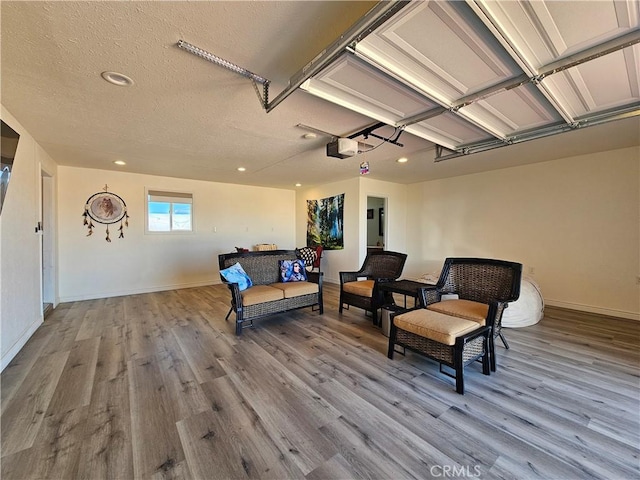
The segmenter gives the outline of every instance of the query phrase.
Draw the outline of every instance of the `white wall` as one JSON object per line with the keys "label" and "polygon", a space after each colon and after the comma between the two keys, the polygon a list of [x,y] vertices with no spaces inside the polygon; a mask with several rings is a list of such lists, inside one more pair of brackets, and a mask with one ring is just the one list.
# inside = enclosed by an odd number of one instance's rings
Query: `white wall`
{"label": "white wall", "polygon": [[[97,298],[219,283],[218,254],[234,251],[236,246],[250,248],[259,243],[274,243],[283,249],[295,249],[295,191],[246,186],[100,170],[69,167],[59,167],[59,220],[60,296],[62,301]],[[145,188],[193,193],[194,233],[162,235],[158,234],[145,234]],[[130,218],[122,240],[117,238],[116,226],[111,228],[112,243],[105,242],[105,225],[96,224],[93,235],[87,238],[82,215],[87,198],[100,191],[105,184],[126,202]]]}
{"label": "white wall", "polygon": [[0,309],[0,341],[1,355],[0,366],[3,370],[43,321],[41,293],[41,236],[34,231],[39,220],[40,206],[40,187],[41,169],[46,169],[55,179],[57,166],[24,128],[3,106],[2,111],[2,119],[20,135],[9,186],[0,218]]}
{"label": "white wall", "polygon": [[385,213],[387,224],[387,250],[404,252],[406,247],[404,231],[406,231],[406,186],[367,178],[361,177],[313,188],[298,190],[296,198],[296,237],[298,246],[306,246],[307,206],[307,200],[316,200],[344,193],[344,250],[324,251],[321,268],[324,273],[324,282],[339,283],[339,271],[357,271],[363,263],[367,250],[367,222],[366,213],[368,196],[386,198],[388,213]]}
{"label": "white wall", "polygon": [[546,302],[551,305],[635,319],[640,318],[640,288],[635,281],[640,272],[640,148],[634,147],[448,179],[426,182],[409,186],[408,217],[416,220],[408,223],[407,232],[409,256],[406,273],[415,276],[439,270],[446,256],[493,257],[517,261],[524,264],[524,273],[532,276],[539,284]]}

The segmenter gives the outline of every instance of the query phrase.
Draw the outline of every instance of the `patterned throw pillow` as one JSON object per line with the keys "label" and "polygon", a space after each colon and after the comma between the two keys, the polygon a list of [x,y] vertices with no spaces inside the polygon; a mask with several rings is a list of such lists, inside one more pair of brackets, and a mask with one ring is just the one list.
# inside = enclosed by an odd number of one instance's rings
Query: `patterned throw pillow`
{"label": "patterned throw pillow", "polygon": [[305,268],[305,262],[301,258],[296,260],[283,260],[279,261],[280,271],[280,278],[281,282],[286,282],[307,281],[307,278]]}
{"label": "patterned throw pillow", "polygon": [[296,250],[297,257],[304,260],[307,270],[310,271],[313,269],[313,264],[317,258],[316,250],[312,248],[308,247],[304,247]]}
{"label": "patterned throw pillow", "polygon": [[246,273],[239,262],[234,264],[226,269],[221,270],[220,273],[227,282],[232,283],[237,283],[241,291],[245,290],[253,285],[250,277]]}

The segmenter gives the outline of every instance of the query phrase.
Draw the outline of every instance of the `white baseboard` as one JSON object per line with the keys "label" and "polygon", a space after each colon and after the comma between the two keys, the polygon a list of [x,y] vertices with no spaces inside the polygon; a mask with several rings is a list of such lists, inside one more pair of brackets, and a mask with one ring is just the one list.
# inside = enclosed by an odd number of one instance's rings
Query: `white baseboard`
{"label": "white baseboard", "polygon": [[640,313],[607,308],[561,301],[548,299],[545,298],[545,305],[552,306],[591,313],[640,321]]}
{"label": "white baseboard", "polygon": [[25,330],[22,334],[16,341],[6,354],[4,354],[0,360],[0,371],[3,371],[6,367],[13,359],[24,346],[34,333],[37,329],[37,328],[43,324],[43,320],[42,316],[32,324],[29,328]]}
{"label": "white baseboard", "polygon": [[171,290],[208,286],[221,283],[219,279],[218,281],[194,282],[178,284],[155,286],[129,290],[123,291],[97,292],[88,294],[64,297],[60,297],[59,301],[62,303],[77,301],[89,300],[138,294],[149,293]]}

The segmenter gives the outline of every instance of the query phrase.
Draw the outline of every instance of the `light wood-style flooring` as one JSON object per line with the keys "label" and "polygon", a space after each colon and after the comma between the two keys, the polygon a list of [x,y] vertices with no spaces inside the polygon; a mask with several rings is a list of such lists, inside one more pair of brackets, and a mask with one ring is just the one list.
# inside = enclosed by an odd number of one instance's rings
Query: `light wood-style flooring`
{"label": "light wood-style flooring", "polygon": [[539,325],[505,331],[512,349],[506,351],[498,341],[498,371],[487,378],[476,363],[466,369],[465,396],[455,394],[453,380],[439,373],[437,364],[414,354],[386,359],[387,339],[357,307],[338,315],[338,287],[326,284],[324,316],[306,309],[265,319],[236,338],[232,321],[225,322],[230,293],[223,285],[61,304],[1,375],[1,479],[243,479],[361,479],[450,478],[509,479],[640,479],[639,322],[549,308]]}

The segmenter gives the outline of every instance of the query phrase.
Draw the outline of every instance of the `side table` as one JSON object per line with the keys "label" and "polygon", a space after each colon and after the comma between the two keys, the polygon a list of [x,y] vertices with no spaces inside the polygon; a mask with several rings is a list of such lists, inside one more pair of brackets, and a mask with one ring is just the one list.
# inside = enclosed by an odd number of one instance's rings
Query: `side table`
{"label": "side table", "polygon": [[404,296],[404,308],[407,308],[407,297],[412,297],[414,300],[414,306],[418,305],[417,304],[420,289],[436,285],[427,283],[409,280],[396,280],[398,281],[380,283],[378,288],[382,292],[396,293]]}

